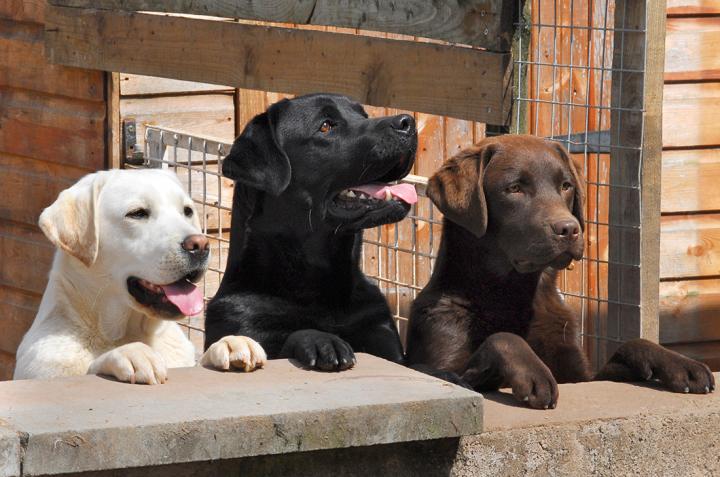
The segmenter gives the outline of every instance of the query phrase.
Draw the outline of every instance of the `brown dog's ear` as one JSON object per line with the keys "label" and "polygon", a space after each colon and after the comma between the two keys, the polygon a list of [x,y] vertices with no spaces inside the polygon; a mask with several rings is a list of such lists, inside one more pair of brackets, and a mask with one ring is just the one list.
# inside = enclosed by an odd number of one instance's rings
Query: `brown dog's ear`
{"label": "brown dog's ear", "polygon": [[459,153],[447,161],[428,181],[427,195],[447,218],[460,225],[478,237],[482,237],[486,232],[488,220],[488,215],[483,185],[484,170],[490,158],[494,152],[493,144],[484,146],[480,143]]}
{"label": "brown dog's ear", "polygon": [[291,166],[287,156],[279,144],[276,135],[276,127],[279,113],[286,100],[271,105],[267,111],[254,117],[235,141],[228,155],[224,158],[222,166],[222,175],[253,188],[267,192],[275,196],[280,195],[288,186],[291,176]]}
{"label": "brown dog's ear", "polygon": [[584,177],[580,172],[582,169],[569,155],[564,147],[559,143],[552,141],[553,146],[557,149],[561,156],[568,165],[576,185],[574,193],[573,207],[572,212],[576,219],[578,220],[581,230],[585,231],[585,214],[584,210],[585,204],[585,181]]}
{"label": "brown dog's ear", "polygon": [[105,171],[87,175],[71,187],[61,192],[55,202],[43,210],[39,218],[39,226],[50,241],[56,246],[80,260],[84,264],[89,267],[95,262],[98,251],[99,225],[97,220],[98,200],[101,189],[107,181],[109,172]]}

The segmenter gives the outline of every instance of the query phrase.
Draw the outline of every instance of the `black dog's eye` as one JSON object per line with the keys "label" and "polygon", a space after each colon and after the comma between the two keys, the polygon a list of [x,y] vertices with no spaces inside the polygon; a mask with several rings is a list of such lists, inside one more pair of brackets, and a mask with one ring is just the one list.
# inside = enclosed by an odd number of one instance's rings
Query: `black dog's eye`
{"label": "black dog's eye", "polygon": [[187,217],[192,217],[194,212],[192,208],[188,206],[185,206],[184,209],[184,215]]}
{"label": "black dog's eye", "polygon": [[570,182],[564,182],[561,187],[562,189],[562,191],[566,191],[570,190],[573,186]]}
{"label": "black dog's eye", "polygon": [[320,127],[319,130],[322,133],[328,133],[334,126],[334,125],[331,121],[327,120],[325,120]]}
{"label": "black dog's eye", "polygon": [[506,192],[509,193],[517,193],[521,192],[521,188],[519,184],[512,184],[506,188]]}
{"label": "black dog's eye", "polygon": [[149,217],[150,213],[149,209],[143,208],[139,208],[131,211],[126,214],[125,217],[133,219],[145,219]]}

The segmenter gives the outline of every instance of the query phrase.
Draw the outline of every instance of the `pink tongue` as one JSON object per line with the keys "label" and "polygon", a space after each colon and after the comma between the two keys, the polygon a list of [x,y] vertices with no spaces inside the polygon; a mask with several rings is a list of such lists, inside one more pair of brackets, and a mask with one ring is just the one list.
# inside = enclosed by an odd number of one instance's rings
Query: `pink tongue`
{"label": "pink tongue", "polygon": [[180,310],[183,315],[190,316],[195,315],[203,311],[203,293],[198,287],[186,280],[181,280],[171,284],[160,286],[164,291],[167,298],[172,303]]}
{"label": "pink tongue", "polygon": [[351,188],[352,190],[366,194],[377,199],[384,199],[386,195],[386,190],[389,190],[393,197],[397,198],[411,205],[417,203],[417,194],[415,188],[412,184],[401,183],[401,184],[390,185],[381,183],[372,183]]}

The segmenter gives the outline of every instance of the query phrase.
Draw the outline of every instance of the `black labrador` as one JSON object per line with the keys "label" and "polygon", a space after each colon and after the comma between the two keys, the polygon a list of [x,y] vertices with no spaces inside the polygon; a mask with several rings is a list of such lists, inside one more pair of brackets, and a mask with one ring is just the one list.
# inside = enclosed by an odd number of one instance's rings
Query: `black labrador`
{"label": "black labrador", "polygon": [[345,370],[355,363],[354,351],[365,352],[396,362],[404,362],[403,350],[390,310],[379,288],[368,281],[359,268],[359,261],[363,229],[399,221],[405,217],[416,198],[414,187],[404,184],[389,184],[406,176],[413,166],[417,142],[417,133],[413,117],[406,114],[370,119],[360,104],[340,95],[314,94],[275,103],[251,121],[237,139],[222,165],[222,174],[235,181],[229,255],[225,274],[217,293],[207,307],[205,348],[227,334],[251,336],[262,345],[269,358],[294,358],[306,366],[323,370]]}
{"label": "black labrador", "polygon": [[530,136],[508,135],[487,139],[453,157],[429,180],[427,194],[444,214],[442,243],[431,279],[413,304],[408,333],[408,362],[415,367],[422,365],[457,374],[474,389],[481,391],[509,386],[518,400],[536,408],[555,407],[558,397],[557,383],[596,380],[635,381],[657,379],[669,389],[678,392],[708,393],[714,389],[714,378],[708,367],[649,341],[638,339],[622,344],[601,371],[594,377],[578,340],[578,318],[562,300],[556,286],[556,273],[584,255],[584,184],[568,154],[559,144]]}

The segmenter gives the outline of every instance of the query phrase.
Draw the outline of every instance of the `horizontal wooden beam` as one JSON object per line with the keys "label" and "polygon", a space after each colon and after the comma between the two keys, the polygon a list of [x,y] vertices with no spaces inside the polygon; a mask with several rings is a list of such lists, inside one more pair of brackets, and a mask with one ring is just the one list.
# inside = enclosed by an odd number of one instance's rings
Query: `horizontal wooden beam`
{"label": "horizontal wooden beam", "polygon": [[366,104],[424,112],[502,125],[507,121],[510,102],[509,77],[510,55],[463,47],[305,30],[291,29],[147,14],[60,7],[48,7],[46,26],[46,54],[51,62],[77,67],[149,75],[252,89],[297,94],[328,92],[344,94]]}
{"label": "horizontal wooden beam", "polygon": [[396,33],[424,37],[485,48],[494,51],[509,51],[512,39],[512,20],[513,10],[517,2],[500,0],[441,0],[437,1],[415,0],[395,0],[391,2],[380,2],[373,0],[273,0],[266,1],[246,0],[50,0],[51,4],[58,6],[90,8],[119,11],[147,11],[203,15],[275,22],[337,26]]}

